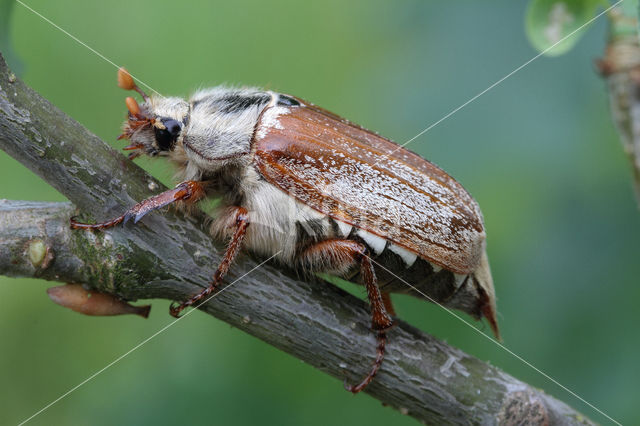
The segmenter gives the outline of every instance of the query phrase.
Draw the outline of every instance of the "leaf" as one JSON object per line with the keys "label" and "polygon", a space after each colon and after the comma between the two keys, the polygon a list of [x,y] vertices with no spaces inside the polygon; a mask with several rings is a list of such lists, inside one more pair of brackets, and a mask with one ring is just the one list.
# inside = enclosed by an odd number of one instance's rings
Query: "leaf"
{"label": "leaf", "polygon": [[607,4],[602,0],[532,0],[526,13],[525,23],[527,35],[534,48],[548,56],[558,56],[570,50],[577,42],[585,31],[586,27],[571,35],[569,35],[594,17],[599,6]]}

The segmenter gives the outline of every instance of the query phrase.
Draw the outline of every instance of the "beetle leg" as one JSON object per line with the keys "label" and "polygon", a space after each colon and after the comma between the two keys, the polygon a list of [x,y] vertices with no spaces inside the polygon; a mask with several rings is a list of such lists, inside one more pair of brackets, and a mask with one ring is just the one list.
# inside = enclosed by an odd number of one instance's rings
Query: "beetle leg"
{"label": "beetle leg", "polygon": [[191,203],[200,200],[205,194],[204,188],[201,182],[195,181],[186,181],[179,184],[173,189],[166,191],[142,201],[135,205],[124,213],[124,214],[109,221],[95,224],[87,224],[78,222],[72,217],[70,221],[72,229],[105,229],[127,221],[133,218],[134,223],[137,223],[143,216],[152,211],[163,207],[177,201],[187,201]]}
{"label": "beetle leg", "polygon": [[183,310],[187,307],[195,304],[215,291],[228,271],[231,264],[235,258],[243,242],[249,222],[247,210],[242,207],[237,207],[235,211],[235,231],[228,245],[222,260],[213,276],[213,279],[210,285],[199,293],[188,300],[180,304],[172,303],[170,307],[170,314],[175,317],[178,318]]}
{"label": "beetle leg", "polygon": [[358,385],[349,385],[345,382],[345,388],[354,394],[363,390],[373,379],[379,370],[384,358],[386,339],[386,330],[393,326],[393,321],[387,313],[383,297],[377,285],[377,281],[372,262],[367,255],[365,246],[355,241],[338,239],[332,239],[320,242],[306,249],[301,256],[301,261],[307,268],[312,269],[317,265],[322,265],[323,269],[331,271],[339,271],[343,272],[358,263],[360,264],[361,272],[371,308],[372,320],[372,329],[376,331],[377,343],[377,355],[372,367],[367,376]]}
{"label": "beetle leg", "polygon": [[382,301],[386,310],[388,314],[392,316],[396,316],[396,312],[393,305],[391,297],[391,294],[387,292],[382,292],[381,297],[382,295]]}

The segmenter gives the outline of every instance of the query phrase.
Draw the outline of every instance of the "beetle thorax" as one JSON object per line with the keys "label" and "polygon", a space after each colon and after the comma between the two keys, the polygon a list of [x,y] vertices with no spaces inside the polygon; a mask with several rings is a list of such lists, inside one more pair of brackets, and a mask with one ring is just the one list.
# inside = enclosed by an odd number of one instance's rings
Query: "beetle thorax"
{"label": "beetle thorax", "polygon": [[203,174],[214,173],[232,163],[243,162],[243,157],[247,157],[250,152],[253,133],[261,111],[266,106],[270,99],[270,94],[250,89],[231,89],[220,87],[198,92],[190,100],[190,113],[181,138],[181,142],[186,156],[191,163],[202,170]]}

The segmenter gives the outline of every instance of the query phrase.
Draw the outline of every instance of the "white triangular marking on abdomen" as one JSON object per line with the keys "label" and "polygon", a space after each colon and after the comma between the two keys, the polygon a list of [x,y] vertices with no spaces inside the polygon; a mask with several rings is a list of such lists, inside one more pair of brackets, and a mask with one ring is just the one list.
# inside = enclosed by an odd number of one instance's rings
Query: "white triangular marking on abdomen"
{"label": "white triangular marking on abdomen", "polygon": [[460,287],[468,276],[467,274],[462,275],[454,273],[454,277],[455,281],[456,289]]}
{"label": "white triangular marking on abdomen", "polygon": [[389,250],[398,255],[404,262],[407,268],[413,265],[417,258],[417,254],[414,253],[400,246],[394,244],[390,244]]}
{"label": "white triangular marking on abdomen", "polygon": [[353,226],[344,222],[338,221],[340,220],[335,220],[338,226],[340,234],[344,237],[348,237],[352,230]]}
{"label": "white triangular marking on abdomen", "polygon": [[379,255],[384,249],[386,245],[386,240],[383,238],[377,236],[361,229],[358,229],[356,233],[359,237],[363,239],[368,246],[373,250],[376,255]]}

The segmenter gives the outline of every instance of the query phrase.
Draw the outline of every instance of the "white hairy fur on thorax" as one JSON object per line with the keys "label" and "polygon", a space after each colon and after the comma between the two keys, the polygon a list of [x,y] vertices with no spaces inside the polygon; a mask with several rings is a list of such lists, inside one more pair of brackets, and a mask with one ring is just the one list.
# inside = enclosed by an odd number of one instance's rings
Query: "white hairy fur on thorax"
{"label": "white hairy fur on thorax", "polygon": [[[245,177],[242,182],[243,190],[247,192],[242,206],[248,210],[250,225],[247,229],[244,244],[247,248],[261,255],[268,256],[281,252],[276,256],[281,262],[290,263],[295,261],[298,235],[297,224],[303,225],[311,220],[320,221],[323,225],[316,236],[320,241],[330,235],[327,216],[312,209],[260,178],[253,168],[247,168]],[[227,227],[228,219],[222,217],[215,219],[211,229],[216,236],[229,239],[234,230]],[[310,233],[315,230],[308,227],[304,230]],[[220,211],[224,216],[225,206],[221,206]]]}
{"label": "white hairy fur on thorax", "polygon": [[[190,160],[199,166],[207,168],[217,161],[223,161],[239,154],[250,152],[251,144],[254,128],[264,104],[258,105],[232,112],[227,112],[215,108],[216,100],[228,95],[230,89],[224,88],[214,88],[197,92],[190,100],[192,107],[189,121],[184,131],[183,145]],[[254,95],[268,95],[267,93],[253,89],[233,90],[233,94],[240,97]]]}

